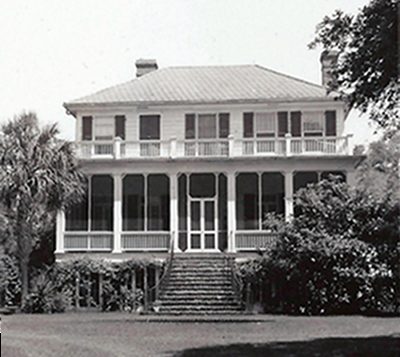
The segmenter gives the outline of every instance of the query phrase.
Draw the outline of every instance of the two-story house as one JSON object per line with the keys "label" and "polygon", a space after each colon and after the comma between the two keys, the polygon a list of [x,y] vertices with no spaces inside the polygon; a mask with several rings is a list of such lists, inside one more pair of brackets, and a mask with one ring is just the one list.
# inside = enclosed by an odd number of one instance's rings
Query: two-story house
{"label": "two-story house", "polygon": [[[293,212],[293,194],[297,189],[326,177],[331,173],[341,173],[350,184],[354,181],[356,157],[352,155],[350,136],[343,135],[347,112],[344,102],[336,99],[334,93],[328,94],[324,85],[317,85],[279,73],[257,65],[180,67],[158,68],[155,60],[138,60],[136,78],[79,99],[68,102],[63,105],[76,122],[76,151],[88,179],[87,199],[67,212],[59,212],[57,223],[56,254],[58,261],[83,255],[119,260],[139,254],[165,258],[172,245],[175,251],[183,254],[228,252],[234,254],[248,253],[269,244],[272,235],[262,221],[268,212],[280,213],[289,219]],[[324,53],[321,63],[324,82],[328,81],[331,58]]]}

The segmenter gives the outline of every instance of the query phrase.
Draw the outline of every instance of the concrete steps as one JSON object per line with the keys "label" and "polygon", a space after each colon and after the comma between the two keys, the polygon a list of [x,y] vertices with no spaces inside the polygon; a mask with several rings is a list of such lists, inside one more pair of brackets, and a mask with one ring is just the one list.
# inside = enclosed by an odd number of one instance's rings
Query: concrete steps
{"label": "concrete steps", "polygon": [[213,256],[187,256],[176,256],[173,263],[168,282],[161,293],[159,301],[160,305],[158,313],[162,314],[177,315],[189,315],[200,314],[204,315],[221,314],[241,314],[241,307],[232,288],[231,275],[231,270],[225,257],[217,255]]}

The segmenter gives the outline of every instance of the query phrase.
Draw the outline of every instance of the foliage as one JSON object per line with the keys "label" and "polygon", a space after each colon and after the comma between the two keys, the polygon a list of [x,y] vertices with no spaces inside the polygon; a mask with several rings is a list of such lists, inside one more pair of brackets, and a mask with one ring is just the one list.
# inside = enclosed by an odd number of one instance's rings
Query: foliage
{"label": "foliage", "polygon": [[67,309],[71,307],[72,295],[68,288],[64,287],[59,291],[55,283],[56,277],[52,274],[51,270],[41,271],[36,277],[33,282],[34,289],[24,298],[22,305],[22,311],[28,313],[58,313],[66,311]]}
{"label": "foliage", "polygon": [[334,180],[325,180],[298,191],[295,198],[296,214],[291,222],[286,223],[271,215],[267,217],[268,227],[272,228],[279,236],[277,243],[268,250],[258,259],[249,262],[240,267],[241,274],[246,281],[250,281],[256,289],[261,280],[263,285],[276,290],[265,303],[271,309],[276,312],[316,314],[351,313],[371,313],[396,312],[400,296],[397,284],[400,280],[400,235],[398,221],[400,210],[398,201],[392,200],[390,191],[385,195],[371,194],[360,185],[351,189],[347,184]]}
{"label": "foliage", "polygon": [[28,113],[19,116],[2,126],[0,138],[0,202],[6,210],[10,231],[5,243],[6,253],[15,255],[18,259],[20,264],[22,285],[22,294],[26,295],[28,291],[28,264],[31,253],[40,243],[42,237],[54,229],[55,217],[57,210],[62,209],[79,200],[83,192],[84,176],[78,169],[77,162],[74,157],[72,145],[57,138],[58,132],[56,125],[52,125],[40,128],[36,114]]}
{"label": "foliage", "polygon": [[398,36],[397,32],[398,26],[397,0],[372,0],[368,5],[364,6],[356,16],[345,14],[338,9],[332,16],[327,16],[317,25],[315,39],[309,44],[309,48],[314,48],[318,45],[322,45],[324,49],[329,51],[336,50],[340,52],[339,61],[334,72],[337,79],[336,85],[330,89],[339,89],[351,108],[357,108],[364,112],[369,111],[371,119],[375,121],[383,127],[394,130],[399,129],[400,125],[397,105],[399,98],[397,87],[398,73]]}
{"label": "foliage", "polygon": [[0,287],[1,303],[7,306],[18,306],[20,301],[21,285],[18,263],[15,258],[7,255],[0,255]]}

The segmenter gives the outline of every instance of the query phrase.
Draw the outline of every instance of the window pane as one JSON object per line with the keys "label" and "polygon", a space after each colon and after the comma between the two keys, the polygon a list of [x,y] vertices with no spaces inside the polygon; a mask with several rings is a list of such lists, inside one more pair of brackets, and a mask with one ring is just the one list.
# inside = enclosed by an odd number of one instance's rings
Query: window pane
{"label": "window pane", "polygon": [[326,111],[325,114],[325,124],[326,136],[336,136],[336,111]]}
{"label": "window pane", "polygon": [[256,136],[259,137],[271,137],[275,136],[276,126],[276,122],[275,113],[255,113],[256,125]]}
{"label": "window pane", "polygon": [[291,134],[293,137],[297,137],[301,136],[301,112],[291,112]]}
{"label": "window pane", "polygon": [[214,197],[216,193],[216,187],[215,178],[214,174],[191,174],[190,177],[190,197]]}
{"label": "window pane", "polygon": [[205,234],[204,241],[204,248],[207,249],[215,249],[215,234]]}
{"label": "window pane", "polygon": [[191,227],[190,227],[192,231],[198,231],[201,229],[200,226],[200,214],[201,216],[200,209],[200,201],[192,201],[191,204],[191,218],[190,216],[191,222]]}
{"label": "window pane", "polygon": [[230,116],[230,114],[228,113],[220,113],[219,116],[219,137],[222,138],[226,138],[229,136],[230,126],[229,120]]}
{"label": "window pane", "polygon": [[140,118],[140,140],[159,140],[160,138],[160,116],[158,115],[141,115]]}
{"label": "window pane", "polygon": [[188,139],[194,139],[195,137],[195,114],[186,114],[185,117],[185,138]]}
{"label": "window pane", "polygon": [[214,230],[215,228],[215,206],[214,202],[207,202],[207,200],[204,204],[204,214],[205,226],[205,230]]}
{"label": "window pane", "polygon": [[170,220],[169,177],[166,175],[157,174],[148,176],[147,193],[147,225],[148,230],[163,231],[168,231],[170,224]]}
{"label": "window pane", "polygon": [[308,184],[317,183],[318,181],[318,174],[317,172],[313,172],[309,171],[311,172],[297,172],[295,173],[293,178],[294,182],[294,192],[295,192],[301,188],[305,188]]}
{"label": "window pane", "polygon": [[255,173],[244,173],[238,175],[236,181],[236,204],[237,226],[238,229],[259,229],[259,215],[258,198],[259,194],[258,190],[259,186],[258,181],[258,175]]}
{"label": "window pane", "polygon": [[95,122],[94,120],[95,138],[97,140],[111,140],[113,139],[114,131],[114,124],[112,118],[96,118]]}
{"label": "window pane", "polygon": [[144,231],[144,175],[129,175],[124,177],[123,182],[123,231]]}
{"label": "window pane", "polygon": [[278,112],[278,136],[281,137],[285,136],[286,133],[288,133],[288,112]]}
{"label": "window pane", "polygon": [[93,118],[90,116],[85,116],[83,117],[82,118],[82,140],[92,140],[92,136]]}
{"label": "window pane", "polygon": [[253,127],[253,121],[254,113],[244,113],[243,116],[243,137],[246,138],[250,138],[254,136]]}
{"label": "window pane", "polygon": [[118,137],[124,140],[125,140],[125,126],[126,120],[125,116],[116,116],[115,119],[115,137]]}
{"label": "window pane", "polygon": [[200,249],[201,247],[201,238],[200,234],[191,234],[191,249]]}
{"label": "window pane", "polygon": [[263,173],[262,176],[262,220],[264,220],[266,214],[271,213],[284,214],[284,178],[282,174],[278,173]]}
{"label": "window pane", "polygon": [[201,139],[213,138],[216,138],[216,117],[215,115],[203,114],[205,115],[202,114],[198,115],[198,129],[199,127],[198,136]]}
{"label": "window pane", "polygon": [[65,216],[66,221],[65,222],[65,231],[88,231],[88,187],[86,187],[84,196],[81,202],[77,204],[75,204],[66,211]]}
{"label": "window pane", "polygon": [[323,114],[322,112],[304,112],[302,116],[303,120],[303,128],[304,136],[322,136],[323,132],[323,123],[324,119]]}
{"label": "window pane", "polygon": [[113,178],[107,175],[97,175],[92,177],[91,194],[91,230],[96,231],[113,231]]}

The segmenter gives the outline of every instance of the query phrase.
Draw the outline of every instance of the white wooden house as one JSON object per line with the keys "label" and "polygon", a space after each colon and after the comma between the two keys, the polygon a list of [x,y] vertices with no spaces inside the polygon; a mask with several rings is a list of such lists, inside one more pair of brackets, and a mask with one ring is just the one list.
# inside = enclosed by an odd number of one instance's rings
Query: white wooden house
{"label": "white wooden house", "polygon": [[[331,173],[341,173],[351,185],[354,180],[355,164],[358,158],[352,155],[350,136],[343,134],[347,112],[344,102],[336,99],[334,93],[328,94],[325,87],[279,73],[257,65],[158,68],[155,60],[138,60],[136,78],[79,99],[65,103],[65,108],[76,124],[76,151],[88,179],[87,199],[68,212],[59,212],[57,223],[56,256],[58,261],[72,257],[91,256],[119,260],[138,255],[165,257],[173,245],[175,252],[189,253],[232,253],[238,256],[268,245],[274,237],[263,223],[266,212],[277,212],[289,219],[293,212],[293,194],[298,188],[317,181]],[[325,83],[329,78],[330,57],[322,56],[322,70]]]}

